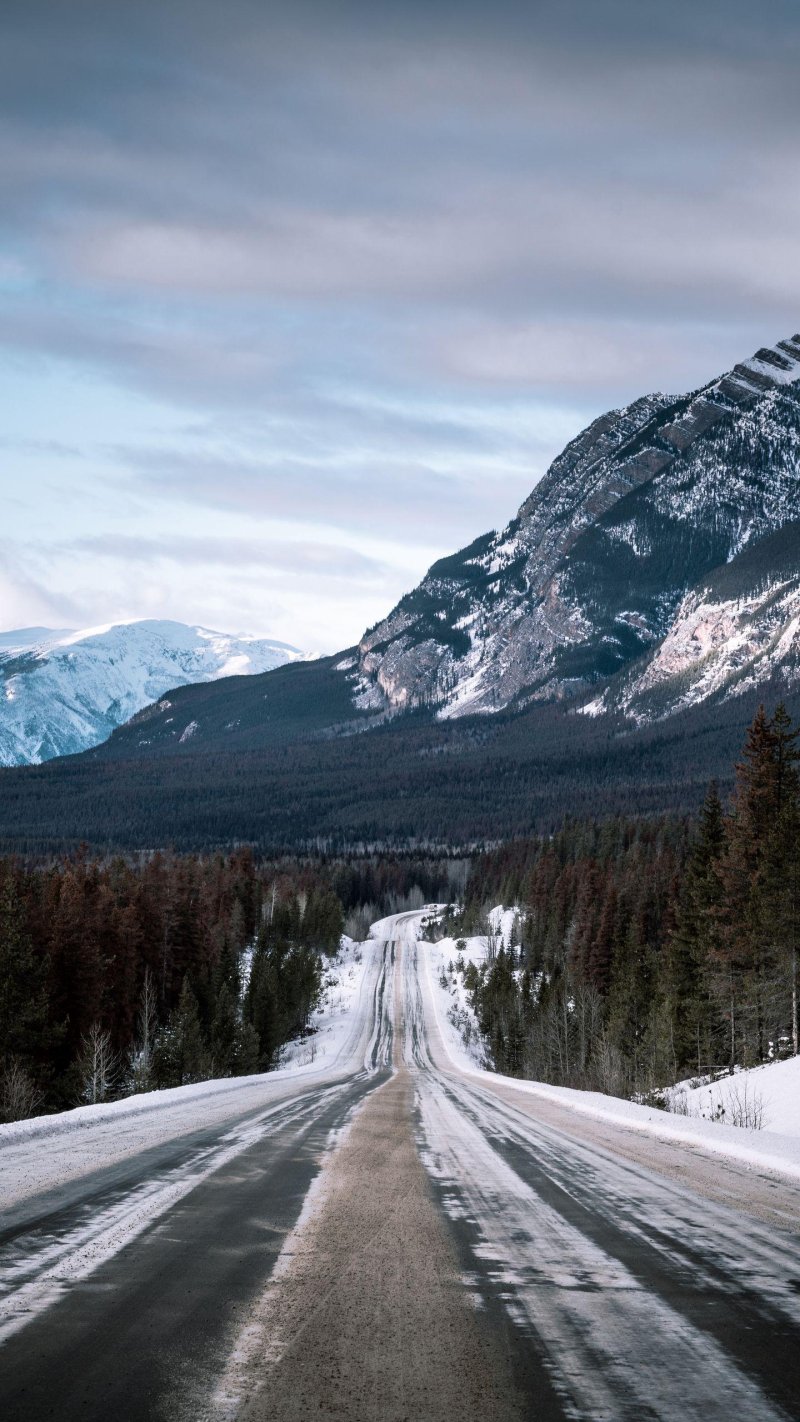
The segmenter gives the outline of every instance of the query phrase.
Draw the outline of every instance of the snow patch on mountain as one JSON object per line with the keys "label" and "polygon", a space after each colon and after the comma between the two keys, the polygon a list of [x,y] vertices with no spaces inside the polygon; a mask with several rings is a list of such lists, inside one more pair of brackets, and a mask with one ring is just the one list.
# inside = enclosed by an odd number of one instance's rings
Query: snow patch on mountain
{"label": "snow patch on mountain", "polygon": [[640,724],[659,720],[716,696],[726,699],[754,689],[779,676],[788,688],[800,681],[800,575],[769,578],[757,589],[727,597],[714,597],[712,589],[704,588],[690,592],[681,604],[671,628],[643,669],[634,669],[620,693],[609,693],[581,708],[584,714],[594,715],[612,705]]}

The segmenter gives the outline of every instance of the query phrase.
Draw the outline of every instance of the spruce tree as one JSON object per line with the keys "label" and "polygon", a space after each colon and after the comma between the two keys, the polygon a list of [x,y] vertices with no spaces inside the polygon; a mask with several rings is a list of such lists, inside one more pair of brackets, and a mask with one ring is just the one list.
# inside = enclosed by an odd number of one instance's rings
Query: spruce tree
{"label": "spruce tree", "polygon": [[262,936],[255,952],[245,1006],[245,1017],[252,1025],[258,1039],[258,1068],[265,1070],[269,1068],[282,1041],[278,992],[278,977],[273,959]]}
{"label": "spruce tree", "polygon": [[236,1002],[224,980],[217,995],[211,1029],[211,1050],[213,1075],[217,1077],[227,1077],[235,1073],[238,1032],[238,1018]]}
{"label": "spruce tree", "polygon": [[29,1070],[41,1060],[47,1048],[46,1033],[48,1006],[46,983],[46,963],[41,955],[36,953],[28,927],[25,906],[19,895],[13,874],[8,871],[0,893],[0,1057],[7,1059],[20,1058]]}
{"label": "spruce tree", "polygon": [[748,732],[742,760],[736,767],[736,784],[732,812],[727,823],[726,848],[719,867],[724,894],[719,910],[720,944],[717,951],[728,1001],[731,1068],[739,1059],[745,1064],[766,1059],[769,1031],[771,983],[776,971],[775,947],[769,929],[770,846],[793,779],[792,739],[782,707],[776,728],[761,705]]}
{"label": "spruce tree", "polygon": [[665,969],[665,996],[676,1072],[690,1065],[699,1073],[716,1059],[718,1014],[711,995],[711,972],[718,929],[717,917],[722,899],[719,865],[725,844],[724,815],[716,784],[711,782],[701,813],[699,828],[691,848],[678,895],[674,927],[667,946]]}
{"label": "spruce tree", "polygon": [[207,1079],[210,1073],[210,1063],[201,1028],[197,1000],[187,976],[183,982],[178,1006],[171,1016],[168,1025],[159,1036],[154,1053],[154,1076],[159,1086],[177,1086]]}
{"label": "spruce tree", "polygon": [[775,747],[776,777],[776,798],[775,817],[763,849],[761,869],[758,882],[759,917],[762,930],[771,947],[776,970],[773,975],[773,992],[769,1003],[772,1021],[772,1052],[783,1050],[783,1038],[789,1038],[793,1055],[798,1055],[798,936],[800,932],[800,778],[797,767],[800,755],[796,744],[800,728],[794,728],[782,703],[777,707],[772,724]]}

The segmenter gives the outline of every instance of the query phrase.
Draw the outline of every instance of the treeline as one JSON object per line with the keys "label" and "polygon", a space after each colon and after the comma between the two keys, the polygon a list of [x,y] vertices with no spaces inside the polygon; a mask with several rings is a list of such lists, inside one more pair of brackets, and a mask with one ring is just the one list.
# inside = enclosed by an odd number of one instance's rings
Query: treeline
{"label": "treeline", "polygon": [[615,818],[600,825],[568,824],[555,837],[512,843],[474,860],[463,913],[448,929],[463,933],[487,931],[486,908],[497,903],[521,905],[514,944],[496,944],[489,933],[490,961],[481,972],[467,969],[474,1005],[497,1068],[505,1073],[625,1095],[651,1091],[686,1074],[701,1074],[719,1067],[746,1066],[798,1051],[797,952],[800,939],[800,787],[796,729],[781,704],[770,719],[761,708],[751,725],[727,810],[712,783],[698,824],[668,818],[647,822]]}
{"label": "treeline", "polygon": [[348,860],[323,857],[258,860],[245,849],[227,855],[193,856],[161,853],[139,859],[95,859],[84,850],[59,861],[0,859],[0,1119],[10,1120],[139,1091],[270,1069],[286,1042],[304,1033],[319,995],[325,955],[337,952],[343,932],[364,939],[372,921],[389,913],[462,895],[470,861],[443,856],[365,855]]}
{"label": "treeline", "polygon": [[25,866],[10,859],[0,863],[0,1109],[6,1121],[140,1090],[268,1069],[283,1043],[304,1029],[320,988],[320,954],[337,951],[343,927],[343,905],[323,876],[311,866],[257,866],[248,850],[206,859],[158,854],[139,865],[116,859],[104,864],[81,855],[49,867]]}
{"label": "treeline", "polygon": [[408,854],[370,855],[331,862],[328,872],[330,885],[342,902],[346,914],[345,931],[358,942],[366,937],[371,923],[388,914],[420,908],[427,903],[446,903],[463,898],[471,861],[463,856],[424,856]]}
{"label": "treeline", "polygon": [[[259,853],[355,855],[406,850],[422,856],[459,848],[466,854],[488,844],[556,831],[567,813],[575,819],[698,813],[709,777],[716,773],[727,792],[730,767],[757,705],[746,694],[714,706],[702,706],[647,728],[574,715],[566,707],[539,703],[514,713],[436,721],[431,713],[413,712],[353,736],[316,733],[272,743],[270,725],[211,733],[199,708],[200,731],[173,753],[131,743],[132,733],[94,751],[33,767],[0,769],[0,852],[57,853],[88,843],[130,852],[167,844],[183,852],[205,852],[234,843],[249,844]],[[226,705],[225,720],[230,723],[241,713]],[[206,690],[189,687],[183,693],[205,697]],[[255,695],[255,688],[242,688],[235,695]]]}

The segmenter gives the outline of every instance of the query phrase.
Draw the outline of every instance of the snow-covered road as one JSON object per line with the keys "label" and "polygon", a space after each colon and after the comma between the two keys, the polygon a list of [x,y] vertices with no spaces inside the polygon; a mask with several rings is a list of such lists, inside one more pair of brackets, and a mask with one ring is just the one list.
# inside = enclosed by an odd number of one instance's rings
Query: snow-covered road
{"label": "snow-covered road", "polygon": [[425,948],[408,935],[402,954],[406,1018],[405,1053],[416,1069],[420,1149],[460,1241],[464,1268],[480,1300],[498,1299],[518,1328],[528,1379],[526,1389],[550,1400],[540,1414],[597,1419],[776,1419],[796,1416],[800,1361],[800,1242],[680,1187],[645,1167],[614,1156],[614,1127],[609,1128],[607,1148],[583,1142],[537,1118],[537,1098],[502,1087],[487,1074],[460,1071],[447,1050],[437,1022]]}
{"label": "snow-covered road", "polygon": [[[49,1125],[47,1134],[18,1133],[0,1152],[5,1209],[0,1246],[0,1413],[13,1418],[152,1419],[333,1417],[387,1422],[452,1416],[453,1388],[445,1386],[442,1358],[473,1360],[458,1417],[558,1419],[775,1422],[796,1417],[800,1382],[800,1242],[797,1235],[722,1204],[705,1182],[709,1158],[690,1146],[671,1145],[687,1184],[658,1169],[658,1144],[637,1136],[638,1156],[622,1126],[584,1127],[578,1115],[454,1061],[439,1029],[427,948],[416,941],[421,914],[404,914],[377,925],[348,1021],[329,1060],[240,1084],[176,1094],[135,1114],[110,1111],[96,1124]],[[762,1179],[760,1189],[775,1192],[775,1215],[798,1227],[791,1186]],[[743,1171],[711,1157],[713,1170],[734,1194]],[[316,1367],[303,1355],[313,1337]]]}

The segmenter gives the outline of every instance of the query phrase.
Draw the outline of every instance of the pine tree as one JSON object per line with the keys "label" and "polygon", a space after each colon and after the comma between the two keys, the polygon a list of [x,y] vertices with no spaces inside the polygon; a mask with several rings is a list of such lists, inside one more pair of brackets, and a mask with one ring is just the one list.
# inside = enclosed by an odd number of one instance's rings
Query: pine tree
{"label": "pine tree", "polygon": [[262,935],[254,956],[245,1006],[245,1016],[254,1029],[258,1042],[258,1062],[261,1069],[266,1070],[271,1066],[276,1052],[282,1041],[278,995],[278,978],[274,963]]}
{"label": "pine tree", "polygon": [[772,1033],[772,1052],[781,1050],[784,1036],[790,1037],[792,1054],[798,1055],[798,938],[800,934],[800,778],[797,767],[800,755],[796,744],[800,728],[794,728],[782,703],[776,709],[772,724],[775,747],[776,777],[776,807],[775,818],[764,846],[757,888],[760,920],[763,932],[770,944],[777,969],[771,1003],[773,1020]]}
{"label": "pine tree", "polygon": [[227,1077],[235,1073],[238,1036],[238,1020],[236,1003],[226,982],[223,981],[217,996],[214,1015],[211,1028],[211,1050],[213,1075],[217,1077]]}
{"label": "pine tree", "polygon": [[187,976],[184,980],[178,1005],[167,1026],[159,1035],[154,1054],[153,1070],[158,1086],[177,1086],[207,1079],[211,1070],[200,1022],[197,1000]]}
{"label": "pine tree", "polygon": [[47,1049],[47,1035],[48,1005],[46,983],[46,961],[35,952],[28,926],[25,906],[21,899],[12,872],[7,872],[0,894],[0,1058],[19,1058],[28,1070],[40,1062]]}
{"label": "pine tree", "polygon": [[251,1022],[245,1019],[237,1021],[237,1026],[234,1059],[234,1075],[250,1075],[256,1073],[259,1068],[259,1038]]}
{"label": "pine tree", "polygon": [[745,1064],[766,1059],[771,986],[776,971],[775,946],[770,933],[769,879],[770,847],[793,781],[792,740],[782,707],[776,728],[761,705],[748,732],[742,760],[736,767],[737,780],[732,811],[727,824],[726,847],[719,866],[724,895],[718,914],[721,941],[716,955],[723,966],[729,1016],[731,1068],[740,1057]]}
{"label": "pine tree", "polygon": [[674,926],[667,948],[664,974],[666,1009],[669,1015],[672,1047],[676,1072],[691,1064],[699,1073],[715,1059],[717,1015],[711,996],[711,975],[718,915],[722,898],[719,864],[725,845],[724,815],[716,784],[712,781],[706,796],[696,837],[692,845],[678,894]]}

